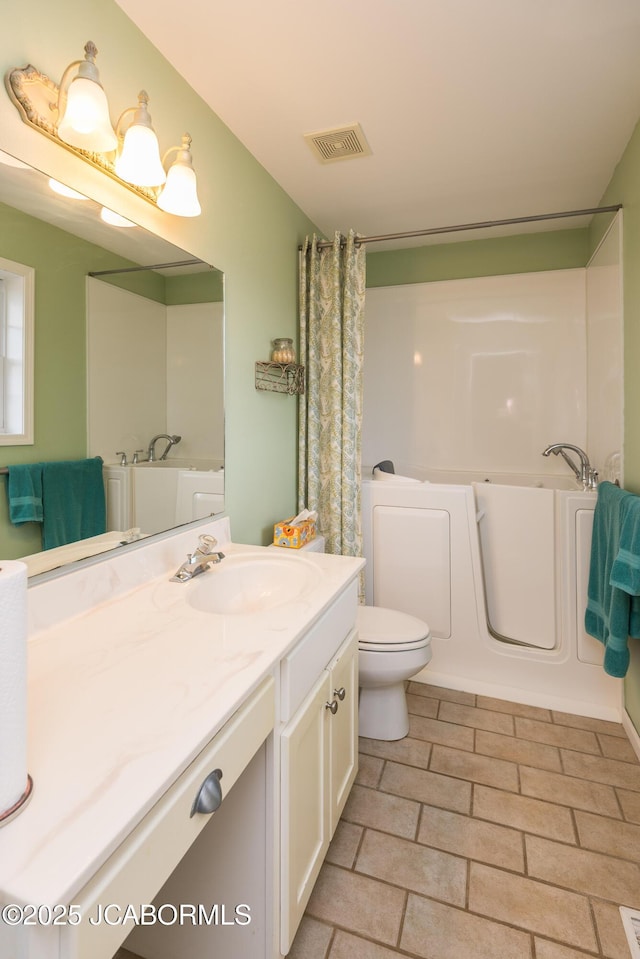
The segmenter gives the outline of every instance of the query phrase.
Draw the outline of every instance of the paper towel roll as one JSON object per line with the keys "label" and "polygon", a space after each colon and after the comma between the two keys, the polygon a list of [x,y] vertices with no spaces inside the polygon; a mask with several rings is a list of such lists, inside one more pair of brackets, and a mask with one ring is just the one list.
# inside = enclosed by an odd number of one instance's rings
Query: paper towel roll
{"label": "paper towel roll", "polygon": [[0,818],[10,810],[20,801],[28,787],[27,754],[27,566],[20,561],[0,561]]}

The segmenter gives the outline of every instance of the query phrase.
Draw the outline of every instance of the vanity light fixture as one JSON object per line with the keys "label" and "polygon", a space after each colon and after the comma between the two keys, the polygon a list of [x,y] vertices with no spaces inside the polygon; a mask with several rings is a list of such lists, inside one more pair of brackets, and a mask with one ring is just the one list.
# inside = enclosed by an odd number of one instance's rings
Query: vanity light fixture
{"label": "vanity light fixture", "polygon": [[177,156],[168,169],[166,183],[158,197],[158,206],[166,212],[180,216],[193,217],[200,215],[201,209],[197,194],[197,184],[195,172],[193,168],[190,146],[192,141],[189,133],[184,133],[180,147],[173,147],[164,154],[163,163],[175,151]]}
{"label": "vanity light fixture", "polygon": [[158,142],[147,107],[149,100],[148,94],[143,89],[138,96],[138,106],[125,110],[120,117],[116,127],[118,139],[122,139],[122,144],[116,157],[115,164],[115,171],[121,179],[138,186],[153,187],[161,186],[166,180],[166,174],[161,161]]}
{"label": "vanity light fixture", "polygon": [[[54,82],[31,65],[10,70],[5,77],[5,84],[9,95],[25,123],[164,211],[178,216],[193,217],[201,213],[191,155],[191,137],[185,133],[180,147],[173,147],[165,153],[163,162],[147,106],[149,97],[144,90],[139,94],[137,107],[128,108],[121,115],[114,131],[110,121],[107,99],[94,61],[98,50],[90,40],[85,46],[85,59],[71,64],[65,70],[59,88]],[[174,152],[176,156],[166,172],[163,163]]]}
{"label": "vanity light fixture", "polygon": [[85,60],[72,62],[64,71],[58,93],[57,107],[58,113],[57,132],[60,139],[72,146],[99,153],[113,151],[117,146],[117,138],[111,124],[106,94],[100,82],[99,73],[95,63],[98,50],[90,40],[85,46]]}

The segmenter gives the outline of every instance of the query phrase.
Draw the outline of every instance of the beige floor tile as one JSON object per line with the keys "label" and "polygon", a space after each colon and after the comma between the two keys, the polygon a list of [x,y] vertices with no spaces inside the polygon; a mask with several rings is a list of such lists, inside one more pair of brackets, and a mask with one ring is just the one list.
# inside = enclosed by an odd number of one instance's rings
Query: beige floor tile
{"label": "beige floor tile", "polygon": [[439,705],[438,701],[428,697],[415,694],[407,693],[406,696],[408,710],[411,714],[434,718],[437,716]]}
{"label": "beige floor tile", "polygon": [[629,959],[630,952],[618,906],[614,904],[592,899],[592,906],[603,955],[610,959]]}
{"label": "beige floor tile", "polygon": [[546,940],[534,937],[536,959],[592,959],[592,954],[581,951]]}
{"label": "beige floor tile", "polygon": [[390,886],[369,877],[339,868],[330,864],[324,864],[307,906],[307,915],[336,925],[353,932],[362,934],[387,945],[396,945],[404,910],[406,895],[405,891]]}
{"label": "beige floor tile", "polygon": [[387,762],[379,788],[393,794],[468,814],[471,807],[471,784],[458,779],[425,770],[421,770],[395,763]]}
{"label": "beige floor tile", "polygon": [[353,824],[341,819],[338,824],[325,859],[332,863],[349,869],[353,867],[358,848],[364,831],[364,827]]}
{"label": "beige floor tile", "polygon": [[516,830],[429,806],[423,806],[417,841],[454,854],[519,872],[524,872],[524,852],[522,834]]}
{"label": "beige floor tile", "polygon": [[414,694],[428,696],[440,701],[450,701],[472,706],[476,704],[476,698],[475,694],[463,691],[459,691],[422,683],[411,681],[408,687],[408,692]]}
{"label": "beige floor tile", "polygon": [[466,895],[467,865],[464,859],[444,852],[371,830],[366,830],[357,858],[355,868],[357,872],[401,886],[405,889],[455,905],[464,906]]}
{"label": "beige floor tile", "polygon": [[570,776],[574,776],[633,790],[640,791],[640,765],[576,752],[561,748],[561,756],[565,773]]}
{"label": "beige floor tile", "polygon": [[627,738],[624,729],[621,724],[595,718],[587,717],[583,717],[572,714],[556,711],[552,711],[552,718],[553,722],[561,725],[590,730],[596,733],[602,733]]}
{"label": "beige floor tile", "polygon": [[559,751],[556,747],[540,743],[494,733],[478,729],[476,733],[476,752],[481,754],[552,771],[558,772],[562,771]]}
{"label": "beige floor tile", "polygon": [[354,785],[346,804],[342,818],[348,822],[390,832],[405,838],[414,838],[416,834],[420,807],[419,803],[362,786]]}
{"label": "beige floor tile", "polygon": [[469,909],[474,912],[527,929],[542,936],[558,939],[569,945],[588,950],[597,950],[597,943],[591,919],[588,899],[575,893],[487,866],[471,862],[470,866]]}
{"label": "beige floor tile", "polygon": [[392,760],[421,768],[428,768],[431,751],[431,744],[415,738],[405,737],[404,739],[395,741],[386,741],[364,738],[360,738],[359,745],[359,753]]}
{"label": "beige floor tile", "polygon": [[595,733],[588,731],[525,718],[516,717],[515,723],[517,736],[523,739],[584,752],[600,755],[600,747]]}
{"label": "beige floor tile", "polygon": [[430,766],[431,770],[444,774],[512,791],[518,791],[518,767],[513,763],[498,759],[472,754],[459,750],[436,745],[433,750]]}
{"label": "beige floor tile", "polygon": [[476,705],[480,708],[501,712],[506,712],[515,716],[519,716],[551,722],[551,711],[544,708],[502,700],[486,696],[478,695]]}
{"label": "beige floor tile", "polygon": [[640,861],[640,825],[628,823],[622,823],[618,820],[599,816],[576,810],[575,816],[579,839],[579,844],[584,848],[637,862]]}
{"label": "beige floor tile", "polygon": [[427,959],[531,959],[531,941],[527,934],[482,917],[471,915],[467,912],[410,894],[401,937],[400,946],[412,954]]}
{"label": "beige floor tile", "polygon": [[290,951],[287,955],[289,959],[326,959],[327,954],[333,931],[332,927],[307,916],[303,916]]}
{"label": "beige floor tile", "polygon": [[384,760],[380,758],[371,756],[364,754],[359,754],[359,766],[355,781],[358,784],[376,788],[380,779],[384,765]]}
{"label": "beige floor tile", "polygon": [[626,739],[620,737],[600,734],[597,737],[600,744],[602,752],[605,757],[633,763],[637,763],[638,759],[634,750],[630,742]]}
{"label": "beige floor tile", "polygon": [[554,773],[529,767],[520,766],[521,793],[524,795],[617,818],[622,818],[615,792],[611,786],[598,783],[592,783],[584,779]]}
{"label": "beige floor tile", "polygon": [[410,715],[409,720],[410,727],[409,734],[412,738],[424,740],[433,744],[441,744],[473,752],[474,746],[474,730],[468,727],[420,716]]}
{"label": "beige floor tile", "polygon": [[482,729],[507,735],[514,735],[514,719],[509,713],[499,712],[448,702],[441,704],[438,716],[442,720],[478,729]]}
{"label": "beige floor tile", "polygon": [[571,811],[568,807],[479,785],[474,788],[472,813],[474,817],[489,820],[523,831],[574,844],[576,840]]}
{"label": "beige floor tile", "polygon": [[337,929],[329,955],[329,959],[399,959],[400,955],[397,951]]}
{"label": "beige floor tile", "polygon": [[599,853],[568,846],[538,837],[525,836],[528,874],[532,877],[583,893],[630,906],[636,904],[640,891],[640,866],[636,863],[627,862]]}
{"label": "beige floor tile", "polygon": [[640,823],[640,793],[623,789],[617,789],[616,792],[623,812],[624,818],[631,822]]}

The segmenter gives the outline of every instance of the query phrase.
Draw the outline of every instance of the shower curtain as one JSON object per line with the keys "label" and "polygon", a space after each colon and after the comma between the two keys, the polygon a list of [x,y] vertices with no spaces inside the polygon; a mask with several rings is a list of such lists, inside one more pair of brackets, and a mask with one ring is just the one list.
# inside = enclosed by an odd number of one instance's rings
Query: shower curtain
{"label": "shower curtain", "polygon": [[360,472],[365,279],[365,249],[356,243],[357,235],[352,230],[346,239],[336,232],[332,245],[320,246],[316,237],[306,239],[301,256],[300,281],[300,362],[305,365],[307,376],[306,392],[299,399],[299,470],[298,493],[299,507],[318,510],[318,530],[325,536],[327,553],[361,556],[362,547],[360,508]]}

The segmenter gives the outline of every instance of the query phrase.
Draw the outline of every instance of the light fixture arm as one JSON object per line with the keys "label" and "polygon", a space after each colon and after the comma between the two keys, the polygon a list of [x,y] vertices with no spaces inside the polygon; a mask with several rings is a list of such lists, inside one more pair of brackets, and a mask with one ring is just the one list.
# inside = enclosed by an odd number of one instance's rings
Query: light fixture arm
{"label": "light fixture arm", "polygon": [[148,111],[149,95],[145,90],[141,90],[138,95],[138,105],[135,107],[129,107],[122,112],[116,124],[115,131],[119,139],[123,139],[125,134],[129,127],[135,124],[152,128],[151,119]]}
{"label": "light fixture arm", "polygon": [[176,154],[176,161],[189,163],[187,164],[192,165],[192,159],[190,147],[192,142],[192,137],[186,132],[182,137],[182,141],[180,146],[173,146],[167,150],[165,152],[162,157],[162,162],[166,169],[166,162],[171,154],[175,152]]}

